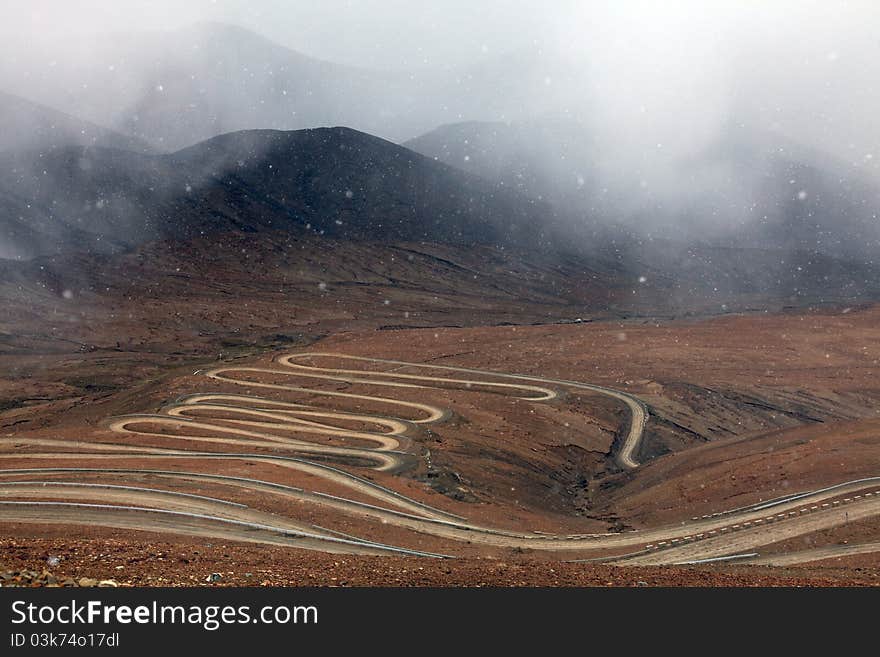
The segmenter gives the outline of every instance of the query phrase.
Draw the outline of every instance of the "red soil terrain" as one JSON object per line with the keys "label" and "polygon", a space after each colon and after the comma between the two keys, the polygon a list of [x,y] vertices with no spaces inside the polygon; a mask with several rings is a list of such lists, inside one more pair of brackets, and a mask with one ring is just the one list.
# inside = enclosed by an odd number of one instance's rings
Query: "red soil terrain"
{"label": "red soil terrain", "polygon": [[[107,578],[130,585],[201,585],[213,571],[232,584],[468,585],[877,584],[880,530],[873,485],[784,508],[790,519],[737,531],[735,543],[752,556],[739,561],[682,566],[673,563],[726,553],[724,533],[741,516],[702,529],[693,519],[880,474],[877,362],[880,357],[880,307],[845,308],[731,316],[702,320],[622,320],[568,324],[378,329],[375,315],[347,324],[314,315],[307,333],[233,345],[221,358],[206,355],[209,338],[183,339],[169,300],[158,300],[155,335],[166,325],[179,342],[172,354],[145,336],[142,350],[96,347],[74,355],[29,346],[4,355],[7,408],[0,416],[2,468],[88,468],[94,471],[7,474],[4,501],[123,504],[131,491],[106,486],[148,488],[159,493],[138,493],[137,505],[179,509],[211,508],[214,502],[161,496],[163,491],[237,503],[248,522],[258,519],[425,552],[455,555],[456,560],[374,554],[327,554],[275,536],[246,536],[210,528],[125,518],[104,527],[95,517],[60,514],[44,524],[36,512],[27,521],[3,508],[0,567],[38,569],[53,555],[61,576]],[[575,542],[561,550],[481,533],[462,537],[281,496],[271,490],[231,485],[225,479],[173,480],[155,472],[171,470],[266,481],[384,507],[370,492],[271,461],[287,448],[252,443],[246,448],[223,443],[238,417],[230,410],[213,410],[214,428],[194,430],[164,420],[169,404],[182,396],[208,392],[258,396],[271,402],[306,403],[319,410],[419,419],[375,400],[376,395],[410,403],[427,403],[449,412],[441,422],[409,425],[400,448],[410,456],[406,468],[383,472],[346,456],[327,463],[478,527],[532,536],[602,534],[638,537],[661,528],[682,545],[651,553],[658,538],[597,547]],[[651,414],[635,455],[640,466],[624,470],[614,461],[631,416],[625,404],[598,392],[560,388],[556,399],[535,402],[485,385],[503,380],[485,376],[477,383],[386,389],[371,382],[314,380],[300,393],[262,387],[289,383],[288,375],[277,371],[279,355],[300,352],[323,352],[578,381],[624,391],[645,402]],[[450,378],[450,371],[311,358],[312,366]],[[172,463],[155,449],[205,453],[246,452],[261,458],[226,460],[180,455]],[[365,449],[369,439],[334,434],[310,439],[324,447]],[[229,374],[239,383],[207,378],[204,371],[219,367],[268,369],[273,371]],[[474,310],[443,306],[448,323],[474,324]],[[110,418],[138,413],[150,415],[120,435]],[[138,327],[117,314],[113,334],[138,335]],[[367,420],[337,420],[350,433],[371,429]],[[298,438],[296,431],[274,425],[275,436]],[[323,393],[361,394],[365,399],[339,399]],[[221,302],[212,299],[204,312],[220,312]],[[624,565],[576,560],[613,558]],[[109,339],[96,324],[92,337]],[[795,562],[772,566],[781,555]],[[56,484],[34,489],[30,481]]]}

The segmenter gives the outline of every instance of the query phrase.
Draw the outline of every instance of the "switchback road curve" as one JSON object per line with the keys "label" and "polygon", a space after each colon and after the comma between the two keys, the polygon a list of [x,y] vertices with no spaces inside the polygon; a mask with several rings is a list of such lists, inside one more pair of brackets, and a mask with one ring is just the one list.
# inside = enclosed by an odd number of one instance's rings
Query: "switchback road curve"
{"label": "switchback road curve", "polygon": [[[119,443],[31,439],[14,440],[45,451],[0,455],[0,461],[11,458],[39,461],[34,467],[0,469],[0,519],[22,522],[94,525],[206,536],[337,552],[396,553],[435,557],[448,555],[361,538],[215,496],[196,495],[172,489],[198,482],[221,488],[233,499],[248,490],[285,503],[307,504],[326,514],[341,514],[449,541],[480,545],[556,551],[576,557],[613,552],[601,559],[634,565],[690,562],[744,552],[779,540],[839,524],[849,518],[880,515],[880,479],[865,479],[789,496],[758,505],[719,512],[682,524],[621,533],[558,535],[478,525],[458,515],[425,504],[351,472],[362,469],[395,474],[413,467],[424,454],[418,441],[420,428],[445,421],[450,411],[415,398],[434,388],[501,394],[537,404],[554,401],[561,394],[582,391],[607,395],[628,407],[629,421],[621,431],[613,458],[622,469],[634,469],[648,416],[647,406],[633,395],[611,388],[574,381],[467,368],[353,356],[329,351],[281,355],[271,367],[221,366],[203,374],[222,385],[247,387],[249,394],[200,393],[181,398],[158,413],[111,418],[108,427],[123,440]],[[351,495],[334,495],[281,482],[172,468],[175,462],[266,462],[289,471],[294,482],[298,476],[322,479]],[[169,488],[152,488],[125,482],[146,474]],[[169,469],[132,467],[138,460],[169,463]],[[370,389],[370,395],[333,389],[337,384]],[[176,447],[145,445],[143,438],[176,442]],[[325,402],[320,406],[291,400],[303,396]],[[64,463],[91,461],[95,467],[66,467]],[[367,404],[369,412],[345,410],[353,404]],[[254,395],[253,390],[266,390],[267,397]],[[247,451],[258,446],[272,452]]]}

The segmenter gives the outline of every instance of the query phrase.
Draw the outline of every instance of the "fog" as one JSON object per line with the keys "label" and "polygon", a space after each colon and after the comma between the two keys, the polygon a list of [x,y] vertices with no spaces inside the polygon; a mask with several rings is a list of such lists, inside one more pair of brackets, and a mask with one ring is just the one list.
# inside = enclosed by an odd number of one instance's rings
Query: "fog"
{"label": "fog", "polygon": [[78,0],[75,4],[65,0],[35,0],[2,10],[11,18],[0,25],[0,35],[5,39],[27,36],[26,43],[36,39],[66,40],[79,34],[93,39],[109,32],[176,29],[202,20],[238,25],[257,32],[283,45],[318,58],[345,64],[381,68],[404,68],[466,64],[488,52],[503,52],[517,48],[549,35],[564,13],[570,13],[576,2],[541,3],[533,0],[482,0],[476,3],[463,0],[415,3],[404,0],[328,0],[319,3],[302,0],[188,0],[184,3],[167,0]]}
{"label": "fog", "polygon": [[[411,3],[403,0],[243,1],[146,2],[38,0],[4,6],[0,23],[0,92],[12,93],[136,140],[150,150],[170,152],[226,131],[254,128],[294,129],[324,125],[346,125],[401,143],[445,124],[467,121],[497,121],[517,126],[517,139],[528,141],[528,126],[540,126],[541,145],[530,144],[528,168],[553,185],[523,191],[554,200],[574,222],[618,222],[643,234],[760,243],[770,238],[762,228],[740,236],[740,229],[792,217],[817,218],[819,250],[863,256],[875,246],[880,154],[880,6],[870,1],[668,1],[548,2],[508,1]],[[830,226],[840,229],[833,239],[823,238]],[[22,149],[22,131],[16,132],[15,149]],[[492,177],[472,163],[464,168]]]}
{"label": "fog", "polygon": [[[869,0],[771,0],[764,2],[677,0],[556,1],[496,0],[413,3],[402,0],[328,0],[318,3],[301,0],[191,0],[187,1],[33,0],[26,3],[4,3],[0,27],[2,57],[26,63],[6,76],[33,74],[70,50],[93,49],[96,56],[105,55],[107,34],[125,35],[146,30],[172,30],[206,20],[242,26],[293,50],[331,62],[378,69],[468,68],[517,51],[529,50],[536,59],[549,50],[565,53],[568,65],[586,71],[585,88],[567,90],[567,103],[590,99],[589,111],[641,139],[681,134],[684,126],[697,142],[707,136],[727,112],[748,111],[748,119],[769,129],[814,142],[849,158],[863,157],[877,144],[880,128],[874,120],[880,99],[877,74],[880,70],[880,6]],[[4,85],[27,89],[20,81],[4,79]],[[156,59],[157,52],[142,52],[144,60]],[[494,119],[499,116],[470,116],[463,119]]]}

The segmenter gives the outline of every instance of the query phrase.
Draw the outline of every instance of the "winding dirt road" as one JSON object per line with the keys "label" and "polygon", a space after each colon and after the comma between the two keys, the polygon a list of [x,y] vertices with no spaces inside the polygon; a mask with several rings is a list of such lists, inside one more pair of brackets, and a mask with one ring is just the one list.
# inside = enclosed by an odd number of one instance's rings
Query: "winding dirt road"
{"label": "winding dirt road", "polygon": [[[265,390],[274,396],[206,392],[181,398],[155,415],[143,414],[112,418],[107,425],[123,442],[81,442],[32,438],[3,438],[44,451],[0,453],[0,460],[36,460],[40,467],[0,469],[0,519],[17,522],[93,525],[193,535],[328,551],[369,554],[400,553],[421,556],[453,556],[349,535],[271,511],[252,508],[239,501],[245,493],[256,492],[282,505],[309,505],[320,513],[346,516],[456,543],[561,552],[576,560],[604,560],[628,565],[686,563],[747,553],[757,564],[782,555],[762,556],[755,551],[765,545],[858,519],[880,515],[880,478],[863,479],[696,518],[687,523],[619,533],[591,534],[551,534],[484,526],[426,504],[349,471],[360,469],[401,474],[414,467],[425,454],[419,440],[421,428],[445,421],[450,415],[448,409],[394,395],[440,389],[504,395],[536,404],[553,402],[563,393],[591,392],[609,396],[629,408],[629,422],[621,431],[613,458],[622,469],[634,469],[648,415],[647,405],[631,394],[601,386],[566,380],[439,365],[313,352],[280,356],[275,367],[218,367],[203,374],[218,383]],[[349,493],[344,496],[257,478],[172,469],[179,462],[263,462],[309,478],[317,478]],[[232,498],[190,493],[179,489],[206,484]],[[131,467],[138,460],[169,463],[169,469]],[[167,488],[156,488],[130,482],[146,475]],[[369,388],[379,394],[342,392],[339,385]],[[175,443],[175,447],[148,445],[144,439]],[[94,467],[64,466],[70,462],[94,462]],[[848,549],[874,552],[878,543]],[[289,401],[304,396],[323,405]],[[356,403],[371,410],[346,410]],[[272,452],[247,452],[256,446]],[[209,446],[227,451],[205,451]]]}

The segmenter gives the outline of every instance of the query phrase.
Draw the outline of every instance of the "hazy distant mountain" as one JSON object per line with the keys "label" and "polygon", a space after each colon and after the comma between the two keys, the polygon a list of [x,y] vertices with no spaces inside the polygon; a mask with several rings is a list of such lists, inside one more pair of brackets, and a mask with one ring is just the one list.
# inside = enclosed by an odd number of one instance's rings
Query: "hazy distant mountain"
{"label": "hazy distant mountain", "polygon": [[[101,41],[81,45],[48,62],[39,60],[0,64],[0,85],[61,109],[70,108],[96,122],[139,137],[169,152],[223,133],[243,129],[266,128],[288,129],[348,123],[354,112],[353,99],[368,105],[389,91],[387,81],[378,74],[319,61],[283,47],[242,28],[211,23],[170,31],[109,35]],[[360,127],[374,128],[367,112]]]}
{"label": "hazy distant mountain", "polygon": [[467,122],[442,126],[406,143],[407,148],[554,205],[558,213],[599,224],[622,224],[641,239],[660,238],[734,246],[810,251],[829,255],[874,260],[880,241],[880,185],[857,168],[826,153],[804,147],[778,135],[729,124],[707,147],[688,157],[664,160],[642,157],[642,166],[608,172],[606,166],[615,154],[602,149],[589,125],[570,120],[547,119],[539,121],[508,123]]}
{"label": "hazy distant mountain", "polygon": [[[225,270],[231,261],[263,258],[286,235],[322,247],[324,237],[334,250],[312,254],[335,271],[349,271],[348,257],[370,264],[378,247],[418,243],[421,249],[443,244],[443,253],[458,249],[470,263],[483,261],[498,276],[529,279],[533,303],[589,283],[592,301],[618,314],[665,312],[715,312],[791,304],[841,302],[878,297],[880,285],[877,266],[814,253],[811,249],[750,248],[654,239],[612,230],[590,235],[570,216],[552,211],[546,203],[489,180],[458,170],[381,139],[346,128],[287,131],[248,131],[222,135],[170,155],[152,155],[92,147],[0,154],[0,167],[8,174],[0,179],[0,257],[25,258],[40,254],[61,254],[54,275],[99,280],[105,254],[160,240],[173,258],[186,258],[203,243],[208,251],[198,255],[209,277],[212,265]],[[458,272],[452,280],[475,280],[474,286],[499,284],[474,264],[462,271],[457,259],[445,259],[441,264]],[[45,258],[29,269],[0,266],[0,270],[27,277]],[[501,262],[490,266],[485,253],[502,253]],[[239,234],[231,243],[222,235]],[[432,276],[428,269],[412,276]]]}
{"label": "hazy distant mountain", "polygon": [[416,138],[404,142],[404,146],[433,159],[497,182],[533,197],[551,199],[580,209],[588,207],[592,197],[595,174],[595,147],[588,127],[574,119],[546,118],[542,120],[510,123],[498,122],[466,122],[444,125]]}
{"label": "hazy distant mountain", "polygon": [[7,151],[24,149],[41,150],[69,146],[95,146],[145,152],[149,150],[149,146],[140,140],[113,131],[13,95],[0,91],[0,151]]}
{"label": "hazy distant mountain", "polygon": [[552,108],[556,104],[572,105],[566,95],[582,95],[581,85],[574,86],[573,75],[552,54],[524,52],[490,56],[463,68],[381,72],[316,60],[242,28],[216,23],[203,23],[176,30],[113,35],[79,44],[71,40],[55,56],[31,55],[24,47],[11,59],[0,59],[0,88],[138,137],[163,150],[172,151],[227,132],[249,129],[298,129],[341,124],[396,141],[406,140],[459,117],[506,120]]}
{"label": "hazy distant mountain", "polygon": [[254,232],[266,229],[311,231],[330,236],[353,239],[540,245],[553,225],[552,213],[543,204],[431,160],[390,142],[343,127],[290,132],[254,131],[226,134],[170,155],[148,155],[98,148],[63,148],[39,156],[31,152],[0,155],[0,165],[7,174],[0,180],[0,256],[25,258],[36,254],[78,250],[111,251],[160,238],[182,238],[227,230]]}
{"label": "hazy distant mountain", "polygon": [[716,219],[710,233],[716,243],[797,250],[875,262],[880,238],[880,183],[861,167],[824,152],[806,147],[783,136],[743,126],[731,125],[726,128],[712,144],[697,156],[680,164],[685,175],[692,172],[698,181],[699,172],[714,171],[712,183],[704,185],[701,203],[689,208],[691,225],[698,225],[708,215],[727,219],[727,225],[721,226]]}

